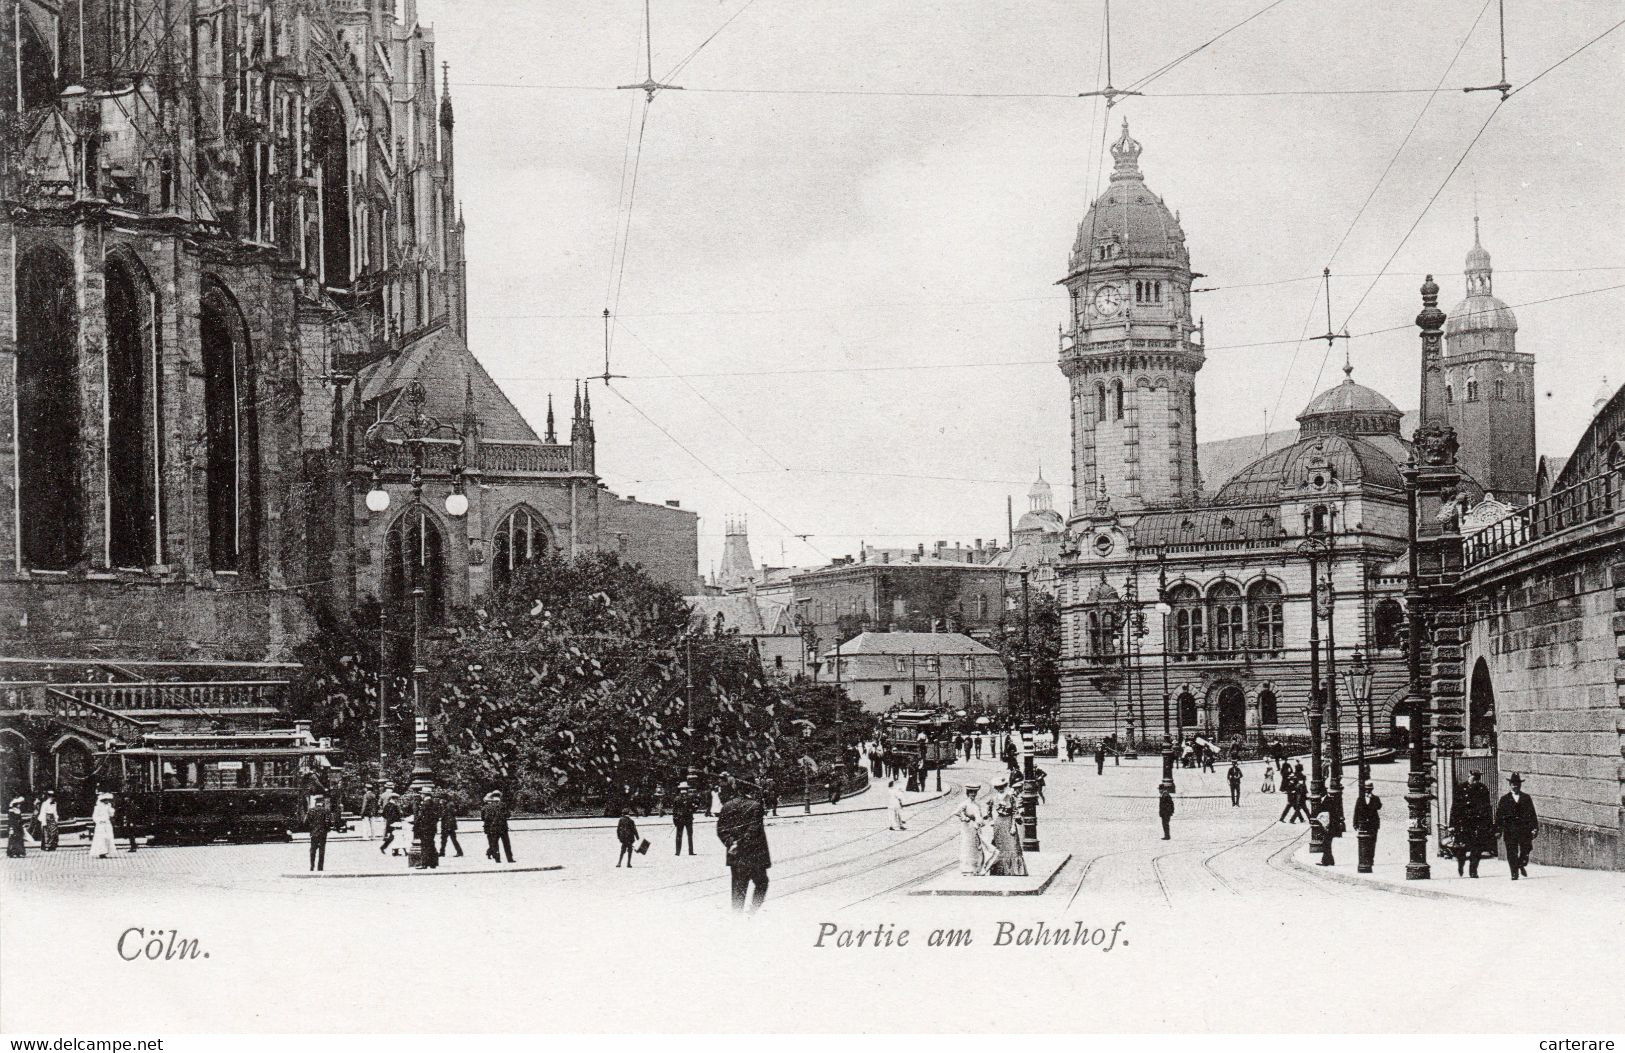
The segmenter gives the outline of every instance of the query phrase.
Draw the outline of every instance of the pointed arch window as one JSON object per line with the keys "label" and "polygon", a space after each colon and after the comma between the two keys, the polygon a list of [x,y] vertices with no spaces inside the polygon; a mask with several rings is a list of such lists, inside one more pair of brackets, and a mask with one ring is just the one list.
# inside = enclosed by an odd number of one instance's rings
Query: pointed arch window
{"label": "pointed arch window", "polygon": [[253,417],[252,385],[248,368],[250,359],[247,329],[239,308],[224,287],[208,278],[202,300],[200,319],[201,358],[204,371],[206,491],[210,567],[217,571],[238,571],[251,550]]}
{"label": "pointed arch window", "polygon": [[148,274],[134,258],[120,252],[109,257],[105,270],[105,306],[107,333],[107,479],[109,533],[108,552],[113,567],[142,568],[163,563],[162,531],[163,527],[162,494],[164,415],[158,324],[158,294]]}
{"label": "pointed arch window", "polygon": [[1283,593],[1280,585],[1273,581],[1266,580],[1255,583],[1249,590],[1249,603],[1251,611],[1251,645],[1254,650],[1267,653],[1278,653],[1284,649]]}
{"label": "pointed arch window", "polygon": [[497,588],[505,588],[512,579],[515,572],[531,562],[546,555],[547,547],[547,529],[540,517],[525,507],[515,509],[502,519],[493,540],[493,581]]}
{"label": "pointed arch window", "polygon": [[319,171],[322,284],[329,287],[349,288],[353,276],[348,127],[342,107],[335,95],[329,94],[311,113],[310,122],[315,158]]}
{"label": "pointed arch window", "polygon": [[427,624],[440,624],[445,618],[444,540],[438,525],[420,506],[407,510],[390,528],[386,535],[385,598],[388,606],[409,616],[414,599],[414,590],[421,587],[424,592],[424,619]]}
{"label": "pointed arch window", "polygon": [[66,570],[81,558],[83,534],[83,506],[80,482],[81,423],[77,337],[79,324],[73,266],[66,255],[53,247],[39,246],[24,252],[18,260],[15,280],[16,342],[16,391],[18,504],[21,565],[36,570]]}
{"label": "pointed arch window", "polygon": [[21,34],[16,47],[17,66],[14,73],[9,67],[0,81],[4,86],[4,98],[9,108],[21,112],[37,106],[51,103],[56,99],[57,71],[52,51],[46,44],[47,36],[39,31],[25,7],[15,12],[17,27]]}
{"label": "pointed arch window", "polygon": [[1122,380],[1114,380],[1112,389],[1114,404],[1114,420],[1121,420],[1124,415],[1125,398],[1124,393],[1124,386]]}
{"label": "pointed arch window", "polygon": [[1096,419],[1097,423],[1102,422],[1106,419],[1107,409],[1107,391],[1104,383],[1097,383],[1097,402]]}
{"label": "pointed arch window", "polygon": [[1454,403],[1454,394],[1453,385],[1449,383],[1446,383],[1445,388],[1445,401],[1447,405]]}
{"label": "pointed arch window", "polygon": [[1234,582],[1222,581],[1213,586],[1208,593],[1212,612],[1213,635],[1215,651],[1226,655],[1233,654],[1243,649],[1245,643],[1243,606],[1240,589]]}

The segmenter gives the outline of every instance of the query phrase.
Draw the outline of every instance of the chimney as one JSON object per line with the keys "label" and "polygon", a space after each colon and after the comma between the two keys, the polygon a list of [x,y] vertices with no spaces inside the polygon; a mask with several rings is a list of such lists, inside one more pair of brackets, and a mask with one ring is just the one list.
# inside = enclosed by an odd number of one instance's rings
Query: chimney
{"label": "chimney", "polygon": [[667,500],[665,503],[667,507],[674,508],[680,508],[680,500]]}

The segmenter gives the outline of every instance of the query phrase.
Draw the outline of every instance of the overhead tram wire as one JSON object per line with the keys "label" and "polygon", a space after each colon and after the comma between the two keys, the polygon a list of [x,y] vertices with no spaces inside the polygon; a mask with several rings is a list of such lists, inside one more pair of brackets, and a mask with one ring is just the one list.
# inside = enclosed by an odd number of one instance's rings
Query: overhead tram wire
{"label": "overhead tram wire", "polygon": [[[713,467],[629,398],[618,388],[606,384],[606,389],[614,393],[617,397],[715,478],[769,518],[789,535],[805,538],[812,536],[799,534],[787,525],[777,516],[753,498],[724,475]],[[803,541],[823,558],[828,558],[826,554],[810,541]]]}
{"label": "overhead tram wire", "polygon": [[[1486,0],[1462,37],[1449,62],[1366,197],[1359,207],[1323,266],[1328,271],[1391,172],[1452,71],[1493,0]],[[1301,337],[1282,376],[1277,398],[1266,419],[1265,432],[1267,436],[1284,400],[1293,367],[1300,353],[1319,294],[1319,290],[1312,300]],[[1330,340],[1311,386],[1311,395],[1317,392],[1331,348]],[[1328,332],[1331,333],[1329,281],[1327,287]],[[1380,270],[1373,278],[1373,285],[1383,276]],[[1347,318],[1343,331],[1347,333]]]}
{"label": "overhead tram wire", "polygon": [[1129,89],[1141,89],[1234,31],[1242,27],[1278,6],[1286,0],[1273,0],[1267,5],[1208,40],[1167,63],[1129,85]]}
{"label": "overhead tram wire", "polygon": [[1509,93],[1508,98],[1516,95],[1532,86],[1551,72],[1566,63],[1606,37],[1625,26],[1625,19],[1623,19],[1561,58]]}

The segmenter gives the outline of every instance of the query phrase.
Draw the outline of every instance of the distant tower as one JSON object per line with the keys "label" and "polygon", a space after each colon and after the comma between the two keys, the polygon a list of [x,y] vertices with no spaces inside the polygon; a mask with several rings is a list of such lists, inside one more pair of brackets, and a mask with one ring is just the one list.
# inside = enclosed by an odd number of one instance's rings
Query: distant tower
{"label": "distant tower", "polygon": [[717,584],[724,589],[742,586],[757,578],[757,572],[749,548],[746,520],[742,517],[738,520],[728,519],[725,526],[725,544],[720,573],[717,578]]}
{"label": "distant tower", "polygon": [[1092,205],[1079,227],[1064,283],[1070,294],[1070,328],[1063,327],[1060,367],[1070,383],[1073,454],[1073,517],[1083,515],[1103,482],[1123,510],[1194,499],[1198,494],[1194,378],[1205,360],[1191,316],[1190,291],[1193,277],[1180,221],[1146,185],[1137,162],[1143,147],[1130,136],[1126,119],[1119,138],[1110,149],[1115,163],[1109,187]]}
{"label": "distant tower", "polygon": [[1029,492],[1029,512],[1048,512],[1053,511],[1053,491],[1051,485],[1043,478],[1041,468],[1036,480]]}
{"label": "distant tower", "polygon": [[1493,295],[1491,256],[1481,245],[1476,215],[1474,245],[1465,260],[1466,297],[1449,312],[1444,328],[1445,420],[1459,438],[1458,465],[1487,491],[1516,504],[1533,498],[1536,469],[1535,439],[1534,356],[1516,352],[1517,321],[1512,311]]}

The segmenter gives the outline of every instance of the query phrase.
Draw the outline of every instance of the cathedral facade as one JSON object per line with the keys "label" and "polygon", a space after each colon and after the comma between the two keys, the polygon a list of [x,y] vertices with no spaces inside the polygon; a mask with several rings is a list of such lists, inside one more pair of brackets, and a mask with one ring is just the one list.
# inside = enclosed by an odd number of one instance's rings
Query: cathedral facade
{"label": "cathedral facade", "polygon": [[[403,609],[421,584],[432,620],[479,597],[544,552],[613,549],[683,586],[697,578],[696,519],[690,511],[615,497],[598,481],[590,395],[579,390],[562,438],[550,411],[539,435],[468,351],[463,222],[456,199],[454,109],[431,27],[419,23],[414,0],[229,0],[191,8],[154,0],[14,0],[0,24],[0,300],[0,735],[7,792],[83,778],[88,754],[152,721],[275,716],[293,647],[310,636],[321,607],[340,615],[368,600]],[[429,421],[441,426],[418,458],[399,436]]]}
{"label": "cathedral facade", "polygon": [[[1070,544],[1056,575],[1062,611],[1061,728],[1089,739],[1115,734],[1143,744],[1194,731],[1255,746],[1272,739],[1305,740],[1314,673],[1336,695],[1344,744],[1389,744],[1406,724],[1403,636],[1407,507],[1401,469],[1410,456],[1398,408],[1384,395],[1356,382],[1349,367],[1342,382],[1318,394],[1299,415],[1297,438],[1208,487],[1196,462],[1195,377],[1203,363],[1202,332],[1190,313],[1191,266],[1180,221],[1146,185],[1138,164],[1142,150],[1125,127],[1115,145],[1113,180],[1081,222],[1064,283],[1071,293],[1072,315],[1061,342],[1060,367],[1071,388],[1075,502],[1066,526]],[[1459,422],[1469,500],[1483,497],[1482,473],[1516,501],[1533,491],[1532,357],[1514,350],[1515,318],[1490,292],[1489,257],[1476,240],[1467,262],[1467,297],[1448,322],[1444,365],[1456,394],[1441,393]],[[1340,675],[1358,660],[1373,668],[1369,698],[1349,699]]]}

